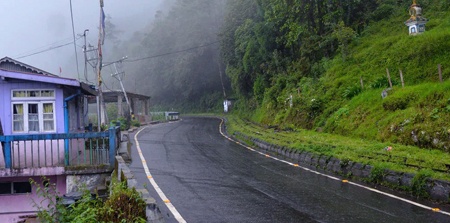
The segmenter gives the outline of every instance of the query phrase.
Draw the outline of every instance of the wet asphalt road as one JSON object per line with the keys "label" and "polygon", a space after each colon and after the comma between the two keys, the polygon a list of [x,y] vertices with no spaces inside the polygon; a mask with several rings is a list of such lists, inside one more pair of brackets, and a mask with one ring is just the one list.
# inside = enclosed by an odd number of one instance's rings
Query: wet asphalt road
{"label": "wet asphalt road", "polygon": [[[305,171],[275,160],[267,158],[244,148],[224,138],[219,132],[220,119],[208,118],[183,118],[181,121],[148,126],[138,134],[138,141],[151,173],[159,186],[187,222],[391,222],[450,222],[450,217],[439,213],[435,213],[389,197]],[[133,147],[131,168],[140,185],[148,188],[152,196],[156,199],[167,222],[177,222],[150,184],[145,174],[134,144]]]}

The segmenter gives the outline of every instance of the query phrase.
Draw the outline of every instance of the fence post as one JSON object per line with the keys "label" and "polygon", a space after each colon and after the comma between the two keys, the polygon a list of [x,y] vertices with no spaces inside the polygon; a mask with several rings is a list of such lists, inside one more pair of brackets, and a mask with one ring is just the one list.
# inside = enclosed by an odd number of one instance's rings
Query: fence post
{"label": "fence post", "polygon": [[441,83],[443,82],[442,73],[442,71],[441,64],[438,64],[438,67],[439,79]]}
{"label": "fence post", "polygon": [[404,88],[404,82],[402,70],[399,70],[400,74],[401,84],[402,84],[402,88]]}
{"label": "fence post", "polygon": [[110,127],[109,130],[109,159],[110,167],[114,167],[115,163],[116,146],[116,137],[117,139],[116,132],[116,127]]}
{"label": "fence post", "polygon": [[392,84],[390,75],[389,70],[390,69],[386,68],[387,76],[389,83],[391,89],[393,87]]}
{"label": "fence post", "polygon": [[361,89],[364,89],[364,85],[362,76],[360,76],[360,79]]}
{"label": "fence post", "polygon": [[4,145],[5,167],[7,169],[12,168],[12,164],[11,149],[11,141],[10,141],[7,136]]}

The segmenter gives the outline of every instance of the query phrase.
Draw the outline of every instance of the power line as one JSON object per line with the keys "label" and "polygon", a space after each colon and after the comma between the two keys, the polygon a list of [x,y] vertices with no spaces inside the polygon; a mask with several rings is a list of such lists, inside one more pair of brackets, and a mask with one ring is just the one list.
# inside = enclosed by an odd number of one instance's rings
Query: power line
{"label": "power line", "polygon": [[59,43],[65,42],[73,38],[71,37],[67,37],[69,38],[66,38],[62,40],[57,41],[50,44],[45,45],[29,50],[16,55],[12,56],[14,58],[19,57],[23,55],[30,54],[28,53],[34,52],[38,50],[41,50],[45,48],[50,47],[56,44],[61,44]]}
{"label": "power line", "polygon": [[73,38],[74,49],[76,62],[77,72],[78,76],[78,80],[80,80],[79,66],[78,61],[77,50],[76,45],[75,32],[73,16],[72,4],[72,0],[70,0],[70,4],[71,20],[72,24]]}
{"label": "power line", "polygon": [[168,55],[180,53],[204,47],[212,45],[217,43],[221,41],[216,41],[214,42],[213,42],[206,44],[194,47],[181,50],[177,51],[170,52],[162,54],[149,56],[141,58],[131,59],[123,61],[125,62],[135,62],[143,60],[150,59],[158,57],[160,57]]}
{"label": "power line", "polygon": [[24,58],[38,54],[46,52],[52,50],[66,46],[71,44],[73,43],[71,40],[71,42],[64,44],[48,48],[48,49],[40,51],[34,53],[19,57],[18,57],[14,59],[19,59]]}

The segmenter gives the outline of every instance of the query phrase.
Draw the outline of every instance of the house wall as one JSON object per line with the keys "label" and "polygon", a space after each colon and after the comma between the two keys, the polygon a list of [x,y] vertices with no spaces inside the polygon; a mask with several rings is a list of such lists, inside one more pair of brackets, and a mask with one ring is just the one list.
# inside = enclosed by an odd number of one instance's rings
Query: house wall
{"label": "house wall", "polygon": [[[32,192],[28,194],[4,195],[0,195],[0,222],[16,222],[23,219],[18,218],[24,215],[30,215],[35,214],[37,209],[35,203],[38,204],[43,200],[37,193],[37,187],[32,185]],[[61,195],[66,193],[66,176],[46,176],[50,183],[55,183],[58,194]],[[27,177],[17,178],[2,178],[2,182],[28,182],[30,178]],[[32,177],[33,180],[39,183],[40,187],[43,188],[42,181],[40,177]],[[41,206],[46,207],[49,202],[43,202]]]}
{"label": "house wall", "polygon": [[11,91],[17,89],[55,89],[55,111],[56,133],[64,133],[64,125],[63,90],[55,85],[46,83],[36,82],[16,81],[14,80],[4,81],[0,79],[0,117],[2,124],[3,130],[5,135],[12,135],[12,118],[11,95]]}

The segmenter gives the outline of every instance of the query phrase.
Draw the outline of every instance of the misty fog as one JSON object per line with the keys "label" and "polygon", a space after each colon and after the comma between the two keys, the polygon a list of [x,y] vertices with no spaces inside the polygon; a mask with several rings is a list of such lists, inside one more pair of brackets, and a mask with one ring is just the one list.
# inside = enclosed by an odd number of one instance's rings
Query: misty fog
{"label": "misty fog", "polygon": [[[220,54],[219,35],[226,7],[226,0],[194,0],[190,1],[174,0],[154,0],[150,1],[138,0],[121,1],[117,0],[104,0],[106,38],[103,47],[103,64],[108,64],[127,56],[123,64],[125,75],[123,81],[127,91],[150,96],[152,105],[168,108],[179,107],[189,110],[209,110],[221,105],[221,100],[227,96],[230,86]],[[89,29],[86,37],[87,45],[97,46],[100,11],[100,2],[95,0],[54,0],[40,1],[23,0],[19,1],[0,2],[2,24],[4,32],[0,40],[1,57],[7,56],[57,75],[70,78],[75,78],[90,84],[96,84],[97,79],[92,67],[88,64],[88,72],[85,77],[84,55],[83,50],[84,42],[83,31]],[[119,82],[110,75],[115,72],[112,65],[102,68],[103,90],[120,90]],[[76,40],[76,54],[74,50],[71,15],[71,3]],[[75,54],[79,58],[77,67]]]}
{"label": "misty fog", "polygon": [[[0,58],[7,56],[57,75],[60,75],[60,67],[62,77],[78,78],[75,57],[75,50],[73,44],[64,45],[73,41],[70,5],[70,0],[48,0],[42,1],[24,0],[16,1],[0,1],[1,12],[0,17],[3,32],[0,38]],[[123,31],[122,38],[128,38],[136,31],[141,29],[151,22],[155,13],[162,5],[163,0],[144,1],[140,0],[104,0],[104,14],[111,16],[113,21],[117,28]],[[89,29],[87,36],[87,41],[96,46],[98,35],[100,4],[98,0],[72,0],[72,8],[75,31],[80,74],[84,69],[84,57],[82,49],[85,41],[77,35],[82,34],[85,29]],[[49,49],[53,49],[46,52],[37,53]],[[39,54],[23,57],[34,53]]]}

